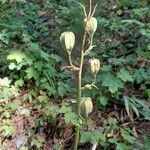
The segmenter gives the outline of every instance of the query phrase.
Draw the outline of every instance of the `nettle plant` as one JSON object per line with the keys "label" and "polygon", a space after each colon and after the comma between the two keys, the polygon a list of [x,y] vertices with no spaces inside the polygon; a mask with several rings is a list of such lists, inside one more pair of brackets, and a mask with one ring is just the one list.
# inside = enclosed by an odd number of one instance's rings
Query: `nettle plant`
{"label": "nettle plant", "polygon": [[[85,56],[87,56],[90,52],[95,46],[93,44],[93,37],[95,32],[97,28],[97,20],[93,16],[95,12],[96,8],[98,4],[96,4],[93,8],[92,5],[92,0],[89,0],[89,6],[88,13],[87,15],[86,9],[84,5],[80,4],[83,9],[85,15],[85,19],[83,21],[84,25],[84,29],[83,40],[82,42],[80,60],[79,67],[75,66],[71,57],[72,51],[74,47],[75,43],[75,34],[72,32],[65,32],[61,34],[60,38],[60,42],[62,46],[63,49],[67,52],[69,60],[70,65],[63,68],[78,73],[78,77],[77,94],[77,101],[76,112],[79,118],[80,125],[81,124],[85,124],[82,122],[86,122],[89,114],[91,113],[93,109],[93,105],[92,100],[90,97],[82,97],[82,91],[85,89],[90,89],[91,91],[92,87],[98,88],[95,86],[96,80],[96,76],[98,72],[100,69],[100,62],[99,60],[95,58],[91,58],[89,61],[91,73],[93,76],[93,82],[90,84],[89,84],[82,86],[82,77],[84,60]],[[80,133],[80,129],[81,129],[79,124],[76,125],[75,141],[74,146],[74,150],[77,150],[79,141]],[[86,50],[86,48],[88,44],[88,48]],[[88,38],[88,42],[87,40]]]}

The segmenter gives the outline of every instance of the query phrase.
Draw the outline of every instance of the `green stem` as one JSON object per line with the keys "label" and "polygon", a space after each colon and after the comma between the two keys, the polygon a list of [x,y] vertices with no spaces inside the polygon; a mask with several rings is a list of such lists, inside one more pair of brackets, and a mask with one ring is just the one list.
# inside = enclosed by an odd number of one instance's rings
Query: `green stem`
{"label": "green stem", "polygon": [[74,66],[72,62],[71,55],[71,53],[68,53],[69,61],[70,65],[73,66]]}
{"label": "green stem", "polygon": [[[83,37],[82,48],[81,52],[80,65],[78,77],[78,86],[77,90],[78,94],[77,109],[77,112],[79,116],[79,105],[81,100],[82,92],[81,86],[82,86],[81,80],[82,78],[83,62],[84,62],[84,49],[86,41],[86,32],[85,32]],[[77,150],[78,149],[79,137],[80,136],[79,131],[80,131],[79,126],[76,126],[75,141],[73,150]]]}
{"label": "green stem", "polygon": [[92,84],[93,86],[96,82],[96,75],[94,75],[94,80],[93,78]]}
{"label": "green stem", "polygon": [[71,53],[68,53],[69,61],[70,64],[72,68],[76,69],[74,70],[79,70],[79,68],[73,65],[71,57]]}

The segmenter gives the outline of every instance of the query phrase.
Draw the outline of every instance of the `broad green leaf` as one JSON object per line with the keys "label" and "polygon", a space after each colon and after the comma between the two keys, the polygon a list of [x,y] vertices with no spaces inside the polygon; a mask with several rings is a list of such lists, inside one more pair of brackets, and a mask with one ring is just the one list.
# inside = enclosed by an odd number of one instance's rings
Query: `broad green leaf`
{"label": "broad green leaf", "polygon": [[23,52],[19,51],[14,51],[6,57],[8,58],[6,59],[11,60],[16,60],[17,63],[19,63],[23,61],[24,58],[25,60],[26,56]]}
{"label": "broad green leaf", "polygon": [[44,103],[48,102],[49,98],[49,97],[45,95],[41,95],[37,97],[38,101],[41,102],[46,102]]}
{"label": "broad green leaf", "polygon": [[28,45],[30,50],[39,50],[39,45],[36,43],[31,43]]}
{"label": "broad green leaf", "polygon": [[11,70],[13,70],[18,67],[14,64],[16,63],[10,63],[9,68]]}
{"label": "broad green leaf", "polygon": [[145,142],[144,144],[145,146],[144,145],[145,150],[149,150],[150,146],[150,137],[148,136],[147,136],[144,142]]}
{"label": "broad green leaf", "polygon": [[79,119],[78,115],[77,115],[73,112],[69,112],[71,113],[67,113],[64,115],[64,119],[66,123],[70,123],[69,122],[73,124],[74,125],[75,125],[79,124],[79,120],[78,117]]}
{"label": "broad green leaf", "polygon": [[106,141],[106,139],[102,132],[98,130],[93,130],[95,131],[90,132],[92,131],[82,131],[81,134],[81,140],[80,138],[81,142],[81,143],[85,143],[90,142],[94,144],[95,143],[100,140],[100,141],[103,145]]}
{"label": "broad green leaf", "polygon": [[81,143],[83,143],[90,142],[92,134],[92,133],[88,131],[87,132],[83,131],[85,132],[81,132],[81,140],[80,138]]}
{"label": "broad green leaf", "polygon": [[55,59],[56,62],[58,62],[62,61],[62,58],[59,56],[55,54],[51,54],[50,56],[54,59]]}
{"label": "broad green leaf", "polygon": [[25,108],[23,108],[20,112],[20,114],[26,116],[24,117],[29,117],[30,115],[30,110],[29,110]]}
{"label": "broad green leaf", "polygon": [[46,115],[49,116],[54,116],[52,117],[56,118],[56,116],[59,112],[59,107],[58,106],[51,103],[44,108],[45,112]]}
{"label": "broad green leaf", "polygon": [[31,143],[31,146],[35,146],[39,149],[42,148],[43,145],[45,140],[44,139],[43,137],[38,135],[38,136],[33,139]]}
{"label": "broad green leaf", "polygon": [[102,104],[100,105],[106,106],[108,101],[107,97],[103,96],[102,96],[98,98],[98,101]]}
{"label": "broad green leaf", "polygon": [[126,59],[122,58],[110,58],[108,61],[113,64],[117,66],[120,65],[124,64],[126,61]]}
{"label": "broad green leaf", "polygon": [[131,148],[131,146],[129,145],[124,144],[126,143],[116,143],[116,150],[127,150]]}
{"label": "broad green leaf", "polygon": [[1,3],[2,1],[2,5],[3,4],[9,0],[0,0]]}
{"label": "broad green leaf", "polygon": [[125,82],[129,81],[132,82],[133,81],[133,77],[130,75],[129,70],[128,72],[125,68],[121,68],[119,72],[117,73],[117,77],[121,79],[121,80]]}
{"label": "broad green leaf", "polygon": [[91,143],[95,143],[100,140],[103,144],[104,143],[106,142],[106,139],[102,132],[98,130],[94,130],[93,132],[92,130]]}
{"label": "broad green leaf", "polygon": [[72,111],[71,107],[67,106],[66,106],[63,104],[61,108],[59,110],[60,113],[68,113]]}
{"label": "broad green leaf", "polygon": [[18,107],[19,105],[20,107],[21,102],[18,100],[14,100],[16,101],[10,102],[8,103],[7,106],[9,108],[12,110],[16,110]]}
{"label": "broad green leaf", "polygon": [[50,58],[48,54],[42,51],[40,51],[41,57],[47,61],[49,61]]}
{"label": "broad green leaf", "polygon": [[16,79],[15,86],[18,86],[22,87],[24,85],[24,81],[21,77],[19,80],[17,80]]}
{"label": "broad green leaf", "polygon": [[123,83],[119,78],[115,77],[110,73],[107,73],[104,77],[102,81],[102,86],[104,86],[108,87],[110,92],[113,93],[117,92],[119,89],[119,88],[123,88]]}
{"label": "broad green leaf", "polygon": [[18,2],[27,3],[27,1],[25,0],[15,0]]}
{"label": "broad green leaf", "polygon": [[32,77],[36,80],[39,79],[40,73],[38,70],[33,68],[34,67],[29,67],[26,71],[28,79],[31,79]]}
{"label": "broad green leaf", "polygon": [[11,82],[11,80],[9,80],[6,76],[5,78],[1,79],[3,78],[0,78],[0,87],[9,87]]}
{"label": "broad green leaf", "polygon": [[148,70],[146,70],[142,68],[141,68],[137,70],[136,71],[134,75],[134,77],[138,84],[142,82],[143,81],[150,81],[150,71]]}
{"label": "broad green leaf", "polygon": [[101,71],[110,71],[112,67],[111,65],[104,65],[101,67]]}
{"label": "broad green leaf", "polygon": [[121,129],[121,134],[124,139],[130,143],[134,143],[135,139],[135,138],[132,134],[132,133],[129,129],[125,130],[126,129]]}
{"label": "broad green leaf", "polygon": [[65,95],[66,91],[66,90],[63,86],[59,86],[58,89],[58,93],[61,97],[62,99],[64,95]]}

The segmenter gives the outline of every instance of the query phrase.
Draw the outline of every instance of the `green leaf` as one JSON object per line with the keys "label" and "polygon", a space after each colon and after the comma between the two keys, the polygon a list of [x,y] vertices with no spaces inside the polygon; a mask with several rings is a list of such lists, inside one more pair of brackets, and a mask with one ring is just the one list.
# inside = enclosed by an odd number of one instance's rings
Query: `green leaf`
{"label": "green leaf", "polygon": [[29,49],[32,50],[39,50],[39,45],[36,43],[31,43],[29,44],[28,45]]}
{"label": "green leaf", "polygon": [[108,101],[107,97],[103,96],[102,96],[98,98],[98,102],[99,101],[101,105],[106,106]]}
{"label": "green leaf", "polygon": [[45,141],[43,137],[38,135],[37,137],[32,140],[31,145],[32,147],[34,145],[35,146],[39,149],[42,148],[44,141]]}
{"label": "green leaf", "polygon": [[27,1],[25,0],[15,0],[18,2],[27,3]]}
{"label": "green leaf", "polygon": [[58,93],[61,97],[62,99],[64,95],[65,95],[66,91],[64,87],[63,86],[59,86],[58,89]]}
{"label": "green leaf", "polygon": [[112,67],[111,65],[104,65],[101,67],[101,71],[110,71]]}
{"label": "green leaf", "polygon": [[130,103],[131,108],[133,109],[138,118],[139,118],[139,112],[137,108],[134,104]]}
{"label": "green leaf", "polygon": [[36,80],[39,79],[40,73],[38,70],[32,67],[30,67],[25,71],[27,74],[28,79],[31,79],[32,77]]}
{"label": "green leaf", "polygon": [[2,5],[3,4],[9,0],[0,0],[1,3],[2,1]]}
{"label": "green leaf", "polygon": [[27,58],[26,57],[24,53],[20,51],[14,51],[6,57],[8,58],[6,59],[11,60],[16,60],[17,63],[19,63],[23,61],[23,59]]}
{"label": "green leaf", "polygon": [[119,78],[115,77],[110,73],[109,73],[105,74],[105,75],[102,81],[102,86],[104,86],[108,87],[110,92],[113,93],[117,92],[119,89],[119,88],[123,88],[123,83]]}
{"label": "green leaf", "polygon": [[10,63],[9,68],[11,70],[13,70],[18,67],[14,64],[16,63]]}
{"label": "green leaf", "polygon": [[117,77],[121,79],[121,80],[125,82],[129,81],[132,82],[133,81],[133,77],[130,75],[129,70],[128,72],[125,68],[121,68],[119,72],[117,73]]}
{"label": "green leaf", "polygon": [[100,140],[100,141],[103,145],[106,141],[106,139],[102,132],[98,130],[93,130],[95,131],[90,132],[92,131],[82,131],[81,134],[81,140],[80,138],[81,142],[81,143],[85,143],[90,142],[94,144],[95,143]]}
{"label": "green leaf", "polygon": [[48,54],[42,51],[40,51],[41,57],[45,59],[47,61],[49,61],[50,58]]}
{"label": "green leaf", "polygon": [[9,87],[11,82],[11,80],[9,80],[6,76],[5,78],[1,79],[3,78],[0,78],[0,88],[1,86],[4,87]]}
{"label": "green leaf", "polygon": [[61,113],[70,113],[72,111],[71,107],[67,106],[66,106],[63,104],[59,111]]}
{"label": "green leaf", "polygon": [[58,63],[58,62],[62,61],[62,58],[59,56],[55,54],[51,54],[50,56]]}
{"label": "green leaf", "polygon": [[134,144],[135,138],[132,134],[132,131],[128,130],[130,129],[124,130],[126,129],[121,129],[121,134],[124,139],[128,142],[132,144],[133,142]]}
{"label": "green leaf", "polygon": [[51,103],[44,108],[46,116],[54,116],[52,117],[56,118],[56,116],[59,112],[59,107],[58,106]]}
{"label": "green leaf", "polygon": [[98,130],[94,130],[92,133],[91,139],[91,143],[95,143],[100,140],[103,144],[104,143],[106,142],[106,139],[102,132]]}
{"label": "green leaf", "polygon": [[126,59],[122,58],[110,58],[108,61],[112,64],[116,65],[117,66],[124,64],[126,61]]}
{"label": "green leaf", "polygon": [[85,143],[90,141],[91,139],[91,137],[92,133],[88,131],[89,132],[82,132],[81,135],[81,140],[80,138],[81,143]]}
{"label": "green leaf", "polygon": [[19,80],[17,80],[16,79],[15,86],[18,86],[22,87],[24,85],[24,81],[21,77]]}
{"label": "green leaf", "polygon": [[116,150],[126,150],[131,148],[131,146],[127,145],[124,143],[116,143],[117,147],[116,145]]}
{"label": "green leaf", "polygon": [[0,131],[1,135],[6,136],[6,137],[14,134],[15,132],[14,126],[10,119],[3,119],[0,127]]}
{"label": "green leaf", "polygon": [[144,143],[145,147],[144,145],[145,150],[149,150],[150,146],[150,137],[149,136],[147,137],[146,138],[144,142]]}
{"label": "green leaf", "polygon": [[67,124],[68,123],[72,123],[74,125],[80,124],[79,123],[78,115],[73,112],[69,112],[71,113],[66,113],[64,117],[65,123]]}
{"label": "green leaf", "polygon": [[142,68],[141,68],[137,70],[136,71],[134,75],[134,77],[138,84],[144,81],[149,81],[150,79],[150,72],[149,71]]}
{"label": "green leaf", "polygon": [[18,100],[14,100],[16,101],[10,102],[7,104],[7,108],[9,108],[14,111],[15,110],[19,107],[17,106],[20,106],[21,102]]}
{"label": "green leaf", "polygon": [[131,119],[130,110],[130,109],[128,97],[124,96],[125,107],[128,115]]}
{"label": "green leaf", "polygon": [[23,108],[20,112],[20,114],[26,116],[24,117],[29,117],[30,115],[30,110],[29,110],[25,108]]}

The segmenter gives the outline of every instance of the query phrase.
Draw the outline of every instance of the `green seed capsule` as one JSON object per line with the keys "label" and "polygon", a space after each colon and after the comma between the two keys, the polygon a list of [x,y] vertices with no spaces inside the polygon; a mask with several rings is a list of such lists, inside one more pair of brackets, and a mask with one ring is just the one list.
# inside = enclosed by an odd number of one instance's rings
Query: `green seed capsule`
{"label": "green seed capsule", "polygon": [[84,23],[86,27],[85,26],[85,30],[90,34],[93,35],[95,32],[97,28],[97,22],[96,18],[92,17],[88,20],[87,18],[84,19]]}
{"label": "green seed capsule", "polygon": [[93,109],[93,104],[91,98],[89,97],[85,98],[87,97],[83,97],[81,100],[80,105],[79,103],[79,107],[80,113],[79,113],[82,117],[86,117],[90,114],[88,113],[91,113]]}
{"label": "green seed capsule", "polygon": [[73,32],[65,32],[61,34],[60,38],[60,42],[64,50],[65,50],[70,53],[71,53],[72,50],[75,44],[75,36]]}
{"label": "green seed capsule", "polygon": [[100,69],[100,61],[98,59],[92,58],[89,60],[90,65],[91,73],[95,76],[98,72]]}

